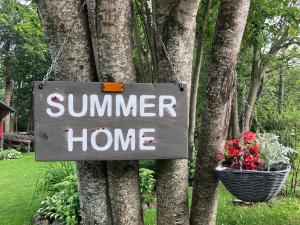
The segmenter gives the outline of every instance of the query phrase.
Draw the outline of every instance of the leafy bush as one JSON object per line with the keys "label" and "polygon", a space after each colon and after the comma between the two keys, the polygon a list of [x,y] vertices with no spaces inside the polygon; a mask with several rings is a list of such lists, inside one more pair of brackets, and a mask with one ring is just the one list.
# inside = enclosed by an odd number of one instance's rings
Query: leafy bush
{"label": "leafy bush", "polygon": [[154,176],[154,171],[144,168],[140,168],[139,170],[140,184],[140,188],[141,196],[144,202],[147,203],[151,202],[154,198],[154,191],[156,179],[155,181]]}
{"label": "leafy bush", "polygon": [[52,196],[47,197],[41,204],[41,208],[37,212],[41,217],[46,218],[52,221],[56,219],[64,224],[69,225],[76,225],[80,221],[79,214],[79,195],[77,189],[76,181],[77,179],[75,175],[71,175],[66,177],[63,181],[54,185],[54,190],[60,190],[55,192]]}
{"label": "leafy bush", "polygon": [[43,178],[38,181],[36,188],[36,194],[47,192],[49,194],[53,194],[59,191],[59,190],[56,185],[62,182],[68,177],[71,175],[76,175],[74,163],[67,163],[63,162],[65,163],[61,163],[51,164],[47,169]]}
{"label": "leafy bush", "polygon": [[22,156],[21,152],[19,152],[14,149],[0,149],[0,160],[4,160],[17,159],[22,158]]}
{"label": "leafy bush", "polygon": [[273,169],[274,169],[279,166],[283,166],[290,165],[290,159],[292,155],[297,153],[297,151],[290,147],[284,146],[283,144],[279,143],[279,138],[277,135],[270,133],[264,133],[259,135],[258,141],[260,145],[261,149],[261,154],[264,158],[268,166],[268,170]]}
{"label": "leafy bush", "polygon": [[74,164],[70,163],[61,163],[52,165],[48,168],[43,179],[38,182],[36,189],[36,194],[42,193],[46,192],[49,196],[41,203],[41,208],[37,212],[39,216],[45,219],[52,221],[56,219],[62,223],[68,225],[74,225],[78,224],[80,220],[79,205],[79,194],[77,188],[77,179],[75,171]]}

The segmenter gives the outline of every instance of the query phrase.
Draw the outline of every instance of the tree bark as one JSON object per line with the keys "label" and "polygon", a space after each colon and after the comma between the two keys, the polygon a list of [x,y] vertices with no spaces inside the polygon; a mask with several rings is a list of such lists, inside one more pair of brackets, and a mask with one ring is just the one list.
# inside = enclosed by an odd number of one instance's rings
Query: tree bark
{"label": "tree bark", "polygon": [[[4,99],[6,104],[10,106],[11,104],[12,95],[13,91],[13,82],[9,74],[5,74],[7,75],[5,85],[5,95]],[[11,132],[11,113],[9,113],[5,118],[5,133],[7,134]]]}
{"label": "tree bark", "polygon": [[[135,72],[131,52],[131,27],[132,15],[131,11],[130,0],[106,0],[98,1],[88,0],[88,11],[89,23],[98,76],[100,81],[122,82],[126,83],[135,82]],[[115,225],[138,225],[143,224],[143,220],[141,203],[139,185],[139,176],[138,161],[107,161],[107,173],[109,196],[111,204],[112,222]]]}
{"label": "tree bark", "polygon": [[[104,169],[106,165],[102,162],[84,161],[77,162],[78,186],[80,194],[80,201],[81,215],[83,224],[90,225],[94,224],[99,225],[107,225],[111,224],[111,219],[108,204],[107,185],[107,181]],[[58,80],[85,81],[98,81],[96,73],[92,46],[89,34],[88,23],[85,11],[80,16],[79,20],[74,27],[59,59],[55,71],[55,78]],[[38,3],[38,12],[45,30],[46,36],[52,59],[54,58],[63,40],[71,29],[80,8],[81,1],[73,0],[62,1],[58,0],[40,0]]]}
{"label": "tree bark", "polygon": [[239,125],[238,105],[237,88],[237,86],[234,91],[232,102],[231,111],[230,121],[231,129],[231,138],[236,139],[236,138],[240,138],[241,134],[240,128]]}
{"label": "tree bark", "polygon": [[211,225],[215,224],[219,181],[214,171],[219,162],[217,154],[223,151],[223,145],[227,128],[228,118],[230,114],[230,108],[234,89],[236,85],[236,74],[235,69],[241,41],[243,34],[247,18],[250,2],[250,0],[233,1],[229,0],[221,0],[216,29],[211,55],[207,80],[207,90],[205,100],[204,112],[202,118],[199,141],[200,145],[197,157],[191,213],[190,225]]}
{"label": "tree bark", "polygon": [[[6,41],[4,44],[3,48],[5,56],[3,62],[4,69],[5,85],[5,89],[4,100],[6,104],[10,106],[11,102],[12,95],[13,89],[13,82],[11,78],[12,72],[11,63],[11,59],[9,54],[10,48],[11,46],[10,41]],[[9,113],[5,118],[5,124],[4,128],[5,133],[10,133],[11,127],[11,114]]]}
{"label": "tree bark", "polygon": [[[196,18],[199,2],[198,0],[188,0],[182,1],[164,0],[155,2],[156,9],[157,27],[159,32],[162,36],[169,53],[172,61],[178,72],[182,77],[181,79],[187,83],[188,87],[186,91],[190,94],[190,88],[192,68],[193,46],[194,46]],[[189,224],[189,215],[187,194],[188,182],[188,160],[157,160],[157,184],[156,188],[157,200],[157,225],[176,224]],[[159,70],[159,82],[174,82],[176,79],[164,52],[160,49],[159,56],[160,58],[158,66]]]}
{"label": "tree bark", "polygon": [[192,79],[191,88],[190,103],[189,124],[189,147],[188,145],[189,151],[189,159],[191,160],[193,156],[193,153],[195,149],[195,134],[194,136],[195,131],[197,116],[196,118],[198,90],[199,82],[199,81],[201,70],[202,60],[204,45],[205,37],[206,25],[212,0],[206,0],[205,7],[202,17],[202,23],[200,28],[198,37],[196,37],[196,39],[198,38],[198,44],[195,59],[195,67],[194,69],[195,73]]}
{"label": "tree bark", "polygon": [[[250,120],[252,112],[253,107],[255,103],[257,94],[260,88],[261,82],[261,77],[264,76],[259,69],[260,51],[257,44],[254,44],[253,49],[252,67],[251,70],[251,82],[248,96],[247,101],[245,104],[244,112],[241,123],[242,130],[249,130],[250,128]],[[266,71],[266,70],[267,69],[263,70]]]}

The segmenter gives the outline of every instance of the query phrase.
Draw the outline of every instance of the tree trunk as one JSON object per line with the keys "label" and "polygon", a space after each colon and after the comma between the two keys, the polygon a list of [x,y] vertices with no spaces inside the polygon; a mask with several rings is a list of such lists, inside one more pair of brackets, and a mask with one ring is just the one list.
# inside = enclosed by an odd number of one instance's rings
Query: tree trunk
{"label": "tree trunk", "polygon": [[279,85],[278,102],[278,111],[280,115],[283,113],[283,109],[284,107],[283,108],[284,103],[283,105],[284,91],[284,85],[285,83],[284,78],[284,74],[283,67],[280,67],[279,76]]}
{"label": "tree trunk", "polygon": [[[12,95],[13,91],[13,81],[11,79],[9,74],[7,74],[5,85],[5,95],[4,100],[5,98],[5,103],[10,106],[11,104]],[[5,133],[7,134],[11,132],[11,113],[9,113],[5,118]]]}
{"label": "tree trunk", "polygon": [[[159,32],[162,36],[171,58],[178,72],[182,77],[181,79],[187,83],[188,87],[186,91],[190,94],[190,85],[192,69],[192,62],[195,34],[196,14],[198,9],[199,1],[195,0],[176,1],[172,0],[165,0],[161,1],[156,1],[156,9],[157,27]],[[157,210],[157,225],[189,224],[189,215],[187,195],[188,181],[188,160],[157,160],[157,184],[156,189],[158,209]],[[160,48],[160,58],[158,67],[159,69],[159,82],[174,82],[176,79],[164,52]]]}
{"label": "tree trunk", "polygon": [[259,69],[260,51],[257,44],[254,44],[253,51],[253,55],[251,73],[251,82],[248,96],[247,101],[245,104],[244,113],[242,118],[241,125],[243,131],[250,130],[250,122],[252,111],[261,85],[262,77],[265,75],[261,73],[266,71],[266,67],[263,71]]}
{"label": "tree trunk", "polygon": [[239,125],[238,105],[237,88],[235,88],[232,101],[230,121],[231,129],[231,138],[236,139],[236,138],[240,138],[241,134],[240,128]]}
{"label": "tree trunk", "polygon": [[225,130],[228,120],[233,93],[236,83],[236,74],[235,70],[239,49],[247,18],[250,2],[250,0],[233,1],[229,0],[221,0],[216,29],[211,55],[207,80],[207,90],[205,100],[204,112],[202,118],[200,133],[200,147],[197,156],[196,170],[195,175],[191,214],[191,225],[215,225],[218,193],[218,187],[219,181],[215,173],[215,169],[219,162],[217,154],[223,151],[223,146],[225,138]]}
{"label": "tree trunk", "polygon": [[[5,85],[5,89],[4,100],[6,104],[10,106],[11,102],[13,87],[13,82],[11,79],[11,70],[12,70],[11,66],[11,61],[9,53],[11,45],[9,40],[6,43],[5,41],[3,48],[5,57],[4,58],[3,63],[4,69]],[[11,125],[10,127],[11,119],[11,114],[9,113],[5,118],[5,125],[4,129],[5,133],[10,133],[10,131]]]}
{"label": "tree trunk", "polygon": [[[131,51],[131,24],[132,18],[130,0],[102,0],[101,2],[88,0],[88,10],[89,22],[97,70],[99,80],[106,81],[130,83],[135,81],[135,74]],[[111,204],[112,218],[113,225],[138,225],[143,224],[143,220],[141,203],[139,185],[139,176],[138,161],[107,161],[107,172],[109,196]]]}
{"label": "tree trunk", "polygon": [[[105,174],[105,162],[81,161],[77,162],[78,183],[78,187],[80,194],[80,205],[83,224],[90,225],[94,224],[101,225],[107,225],[111,224],[110,214],[108,205],[107,184],[107,180]],[[60,80],[85,81],[98,81],[97,77],[94,62],[92,45],[90,40],[87,17],[85,12],[80,15],[80,19],[76,23],[64,48],[55,70],[55,79]],[[54,59],[59,47],[70,30],[77,16],[82,1],[72,0],[65,1],[55,0],[40,0],[38,3],[38,11],[43,25],[45,29],[46,36],[52,59]]]}
{"label": "tree trunk", "polygon": [[269,52],[263,57],[261,57],[257,43],[254,44],[254,51],[252,64],[251,77],[251,82],[247,101],[245,105],[244,112],[242,119],[242,130],[248,130],[251,128],[250,125],[251,116],[254,105],[259,96],[258,97],[258,93],[262,90],[262,82],[266,75],[268,70],[268,64],[270,61],[270,57],[276,55],[284,46],[287,47],[287,45],[282,44],[287,40],[288,36],[289,26],[286,26],[281,36],[274,42],[270,48]]}
{"label": "tree trunk", "polygon": [[195,67],[194,69],[195,73],[192,79],[191,87],[190,104],[189,125],[189,147],[188,145],[189,151],[189,159],[191,160],[193,156],[193,154],[195,147],[195,136],[194,134],[196,125],[197,115],[196,117],[197,103],[198,91],[199,81],[201,70],[202,59],[203,53],[205,36],[206,26],[207,21],[212,0],[206,0],[205,7],[202,17],[202,22],[201,26],[199,30],[198,40],[198,44],[195,59]]}

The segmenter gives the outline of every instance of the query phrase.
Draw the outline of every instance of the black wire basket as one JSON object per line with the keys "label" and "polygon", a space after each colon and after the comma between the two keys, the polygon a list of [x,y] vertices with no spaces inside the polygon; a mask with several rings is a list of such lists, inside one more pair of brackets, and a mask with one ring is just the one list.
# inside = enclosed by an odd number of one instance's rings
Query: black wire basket
{"label": "black wire basket", "polygon": [[231,168],[222,166],[218,166],[216,169],[217,174],[224,185],[232,195],[241,200],[248,202],[265,202],[269,200],[278,194],[286,180],[288,175],[290,171],[290,167],[283,170],[277,171],[268,171],[246,170],[235,169]]}

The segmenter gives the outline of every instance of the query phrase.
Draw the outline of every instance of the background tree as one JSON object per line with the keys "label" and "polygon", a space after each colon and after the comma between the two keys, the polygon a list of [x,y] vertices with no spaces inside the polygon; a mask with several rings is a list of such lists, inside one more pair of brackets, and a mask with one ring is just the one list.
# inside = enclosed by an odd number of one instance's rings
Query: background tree
{"label": "background tree", "polygon": [[250,121],[253,108],[257,98],[259,97],[259,93],[262,88],[263,82],[267,75],[273,60],[276,59],[276,55],[282,50],[298,42],[297,33],[299,28],[298,24],[300,19],[296,1],[287,0],[285,1],[267,1],[269,0],[261,1],[261,0],[252,2],[246,35],[247,35],[246,40],[248,40],[253,50],[251,73],[251,79],[249,91],[247,99],[247,104],[245,104],[242,122],[241,120],[243,130],[250,130]]}
{"label": "background tree", "polygon": [[215,169],[219,160],[216,155],[222,151],[224,141],[227,136],[227,129],[231,107],[231,103],[237,79],[236,74],[236,69],[237,59],[250,5],[250,0],[236,1],[223,0],[220,4],[215,36],[211,54],[211,58],[207,80],[207,89],[205,99],[205,110],[202,119],[199,142],[200,146],[198,151],[195,176],[191,214],[191,225],[202,225],[215,224],[218,192],[218,180],[215,174]]}
{"label": "background tree", "polygon": [[[15,122],[18,122],[18,128],[25,131],[27,128],[28,118],[32,116],[31,107],[31,99],[32,89],[31,85],[32,81],[40,79],[47,69],[49,61],[49,56],[47,47],[45,43],[42,28],[34,5],[22,5],[14,0],[0,1],[0,59],[1,63],[0,72],[0,78],[2,83],[4,83],[2,96],[4,97],[5,101],[8,105],[12,104],[18,113],[15,116]],[[6,119],[6,131],[9,132],[13,127],[10,122],[10,115]]]}

